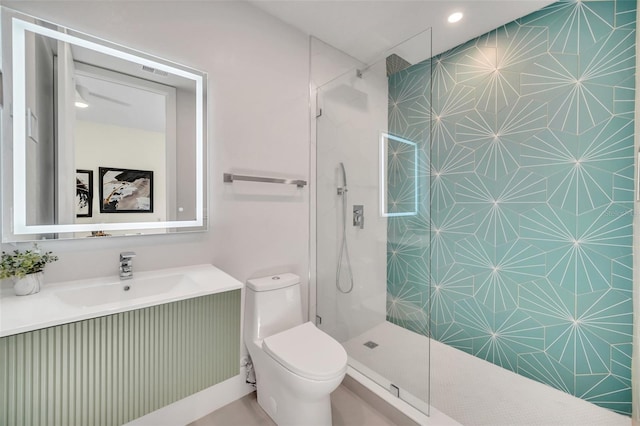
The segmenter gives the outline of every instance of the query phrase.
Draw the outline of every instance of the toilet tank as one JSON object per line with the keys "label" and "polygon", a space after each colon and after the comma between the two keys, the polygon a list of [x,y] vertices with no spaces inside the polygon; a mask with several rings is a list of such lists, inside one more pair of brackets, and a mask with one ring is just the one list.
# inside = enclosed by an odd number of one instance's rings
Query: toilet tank
{"label": "toilet tank", "polygon": [[258,340],[304,323],[302,309],[299,276],[290,273],[276,275],[248,280],[246,288],[245,313],[245,339]]}

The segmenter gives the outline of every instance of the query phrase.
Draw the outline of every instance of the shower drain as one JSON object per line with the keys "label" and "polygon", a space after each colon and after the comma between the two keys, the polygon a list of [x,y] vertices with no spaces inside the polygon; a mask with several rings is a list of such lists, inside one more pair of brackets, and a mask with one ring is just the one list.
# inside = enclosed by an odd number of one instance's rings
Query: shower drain
{"label": "shower drain", "polygon": [[368,341],[363,345],[371,349],[373,349],[378,346],[379,346],[378,344],[372,341]]}

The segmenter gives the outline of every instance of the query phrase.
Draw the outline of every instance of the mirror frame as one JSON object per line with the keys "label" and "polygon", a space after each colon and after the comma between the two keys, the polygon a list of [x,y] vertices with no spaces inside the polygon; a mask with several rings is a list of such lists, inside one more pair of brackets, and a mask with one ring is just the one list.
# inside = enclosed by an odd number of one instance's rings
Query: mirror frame
{"label": "mirror frame", "polygon": [[[60,26],[54,26],[68,31],[66,33],[28,22],[12,15],[23,16],[45,22],[38,18],[27,16],[9,9],[11,16],[12,51],[13,131],[12,145],[13,149],[12,175],[13,199],[11,204],[13,209],[10,235],[4,231],[2,237],[3,242],[25,241],[22,236],[41,234],[53,234],[98,231],[121,231],[149,229],[200,228],[189,230],[195,231],[206,230],[205,211],[206,154],[204,141],[206,136],[206,93],[207,73],[189,68],[73,30]],[[26,146],[27,142],[26,67],[26,35],[27,31],[92,50],[121,59],[158,69],[194,81],[196,89],[196,127],[195,132],[196,172],[196,216],[194,220],[151,222],[34,225],[27,225],[26,192]],[[3,207],[3,215],[7,215],[7,210]],[[5,180],[3,188],[10,183]]]}

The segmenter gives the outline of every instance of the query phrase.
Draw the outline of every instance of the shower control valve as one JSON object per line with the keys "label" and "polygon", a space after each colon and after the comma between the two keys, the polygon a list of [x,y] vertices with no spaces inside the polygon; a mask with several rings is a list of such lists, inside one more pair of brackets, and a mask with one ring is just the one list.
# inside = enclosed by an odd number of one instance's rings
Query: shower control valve
{"label": "shower control valve", "polygon": [[364,227],[364,206],[362,205],[354,205],[353,208],[353,226],[359,227],[361,229],[365,228]]}

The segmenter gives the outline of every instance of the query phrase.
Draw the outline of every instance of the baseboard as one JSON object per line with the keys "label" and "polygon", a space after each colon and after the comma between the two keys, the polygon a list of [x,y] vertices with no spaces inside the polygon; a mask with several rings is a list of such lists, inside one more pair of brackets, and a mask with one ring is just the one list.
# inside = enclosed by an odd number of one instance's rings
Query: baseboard
{"label": "baseboard", "polygon": [[245,369],[241,368],[240,374],[218,384],[203,390],[197,393],[145,415],[125,424],[125,426],[169,426],[186,425],[248,394],[255,390],[252,386],[245,383]]}

